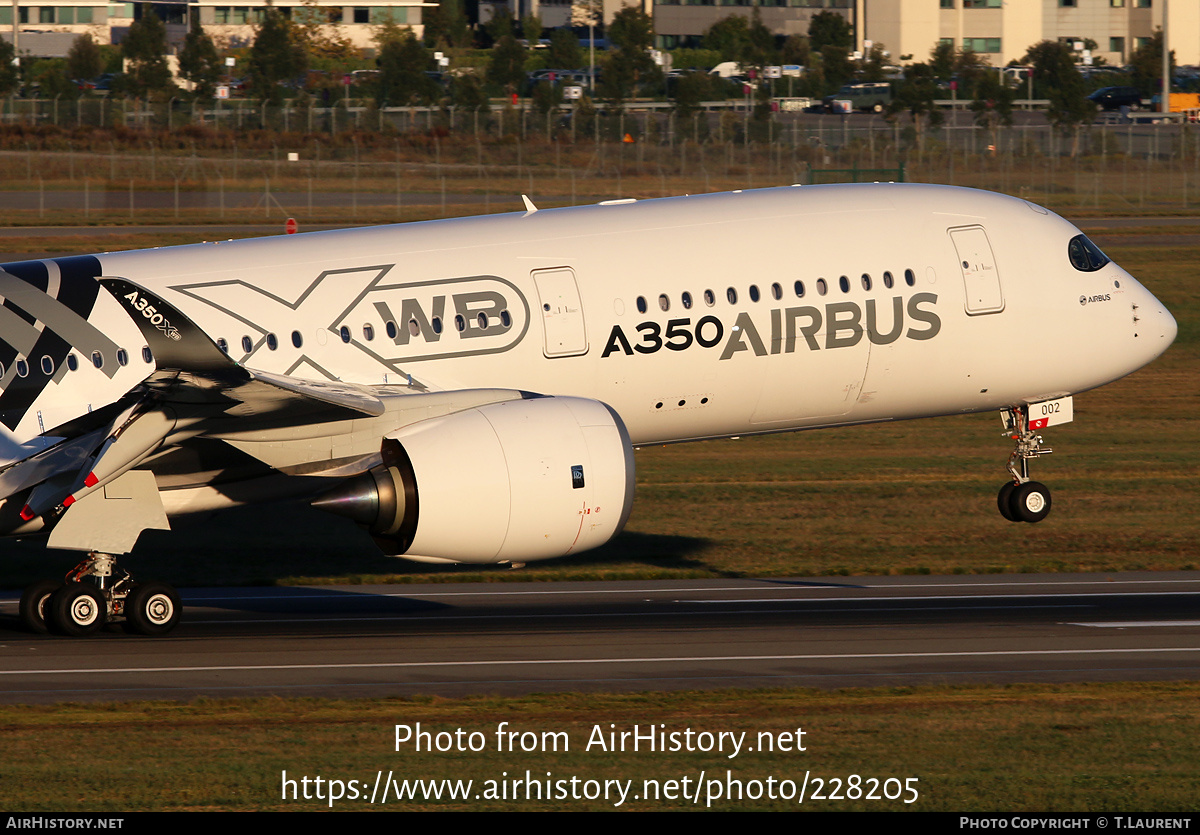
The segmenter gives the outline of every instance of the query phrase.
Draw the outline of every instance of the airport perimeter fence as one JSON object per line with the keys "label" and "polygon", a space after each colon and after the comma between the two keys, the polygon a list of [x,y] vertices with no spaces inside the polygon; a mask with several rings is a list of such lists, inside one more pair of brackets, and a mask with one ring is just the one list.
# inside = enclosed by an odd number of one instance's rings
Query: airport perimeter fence
{"label": "airport perimeter fence", "polygon": [[[141,111],[145,126],[136,127],[137,108],[121,113],[130,126],[103,131],[73,124],[62,108],[55,115],[43,99],[37,107],[59,117],[58,129],[45,131],[46,119],[31,119],[9,100],[0,141],[0,223],[73,217],[90,222],[299,217],[312,222],[377,222],[518,209],[522,192],[542,205],[567,205],[620,197],[649,197],[784,184],[898,179],[972,186],[1016,194],[1061,211],[1113,208],[1132,211],[1176,211],[1200,204],[1200,126],[1187,123],[1108,123],[1058,130],[1029,113],[1023,124],[993,129],[971,123],[971,113],[953,113],[945,124],[918,132],[906,117],[890,123],[867,115],[838,116],[781,112],[759,121],[747,110],[700,111],[684,117],[666,109],[576,114],[504,108],[480,114],[417,108],[382,114],[397,123],[353,129],[354,108],[258,108],[257,122],[245,107],[241,126],[218,132],[181,117],[170,129],[154,128],[162,114]],[[325,119],[346,119],[345,127],[309,126]],[[118,101],[88,100],[88,107],[118,107]]]}
{"label": "airport perimeter fence", "polygon": [[[604,143],[631,140],[671,146],[677,142],[801,144],[838,148],[859,144],[917,147],[925,144],[905,113],[891,120],[868,114],[812,114],[789,108],[791,100],[778,100],[766,118],[756,118],[750,99],[703,102],[683,113],[670,102],[634,101],[619,107],[563,104],[541,112],[528,97],[516,105],[496,105],[477,111],[452,107],[377,107],[373,100],[347,98],[326,105],[313,98],[274,104],[234,98],[205,109],[178,97],[163,101],[100,97],[25,99],[0,99],[0,126],[26,129],[50,127],[66,130],[90,127],[148,131],[196,129],[241,133],[261,131],[309,135],[374,132],[396,135],[441,135],[481,141],[515,137],[528,140]],[[1136,121],[1101,112],[1098,123],[1061,130],[1050,127],[1041,111],[1017,109],[1018,124],[998,134],[973,122],[973,113],[961,107],[943,110],[944,124],[922,130],[930,142],[961,152],[981,153],[1005,143],[1026,153],[1066,156],[1114,153],[1170,157],[1197,127],[1185,121],[1162,122],[1153,114],[1133,114]]]}

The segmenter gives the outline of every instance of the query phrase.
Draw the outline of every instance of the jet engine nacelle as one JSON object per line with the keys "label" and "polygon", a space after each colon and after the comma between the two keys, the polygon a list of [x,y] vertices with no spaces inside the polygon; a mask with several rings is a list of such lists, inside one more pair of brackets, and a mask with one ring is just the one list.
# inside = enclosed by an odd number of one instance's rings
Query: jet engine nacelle
{"label": "jet engine nacelle", "polygon": [[416,560],[473,563],[524,562],[569,554],[600,546],[621,531],[630,511],[634,490],[633,450],[626,429],[615,412],[598,401],[568,397],[537,397],[490,404],[412,424],[385,437],[382,447],[383,464],[318,498],[313,505],[348,516],[368,527],[384,551]]}

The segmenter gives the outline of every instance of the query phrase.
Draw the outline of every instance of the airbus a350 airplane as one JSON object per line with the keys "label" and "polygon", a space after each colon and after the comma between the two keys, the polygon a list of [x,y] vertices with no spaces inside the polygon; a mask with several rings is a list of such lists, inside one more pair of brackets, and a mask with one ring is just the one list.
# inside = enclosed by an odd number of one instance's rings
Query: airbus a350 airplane
{"label": "airbus a350 airplane", "polygon": [[1032,203],[996,194],[942,186],[880,184],[784,188],[595,205],[500,215],[8,264],[0,272],[0,534],[48,533],[48,546],[88,552],[66,579],[27,588],[20,610],[29,627],[81,635],[122,617],[134,631],[156,635],[177,623],[180,599],[166,583],[137,583],[114,563],[146,528],[168,528],[168,517],[281,498],[306,498],[369,529],[386,553],[418,560],[471,563],[527,562],[595,548],[621,531],[634,493],[633,445],[999,410],[1015,443],[998,508],[1009,520],[1040,521],[1050,509],[1049,490],[1029,478],[1028,460],[1045,452],[1038,431],[1071,418],[1071,395],[1118,379],[1160,356],[1176,336],[1176,322],[1160,302],[1068,222]]}

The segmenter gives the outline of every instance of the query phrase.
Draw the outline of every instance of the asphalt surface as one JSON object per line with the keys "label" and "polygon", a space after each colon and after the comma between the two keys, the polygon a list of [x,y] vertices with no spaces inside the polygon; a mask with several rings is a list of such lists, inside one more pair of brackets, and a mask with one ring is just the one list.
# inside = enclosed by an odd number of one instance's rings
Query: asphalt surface
{"label": "asphalt surface", "polygon": [[693,581],[439,585],[185,590],[183,622],[162,639],[126,635],[115,623],[88,639],[40,636],[19,631],[15,592],[0,598],[0,703],[21,703],[271,695],[344,697],[424,694],[525,693],[565,690],[626,691],[778,686],[834,687],[975,682],[1053,682],[1200,679],[1200,572],[1134,574],[760,579]]}

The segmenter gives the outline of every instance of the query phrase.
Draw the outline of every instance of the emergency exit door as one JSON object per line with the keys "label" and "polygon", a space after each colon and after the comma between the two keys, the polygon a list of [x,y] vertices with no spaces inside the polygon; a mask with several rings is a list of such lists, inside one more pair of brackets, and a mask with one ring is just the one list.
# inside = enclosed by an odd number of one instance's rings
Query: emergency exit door
{"label": "emergency exit door", "polygon": [[583,313],[578,289],[573,271],[569,267],[534,271],[532,275],[538,293],[544,337],[544,355],[549,358],[581,355],[587,353],[588,345]]}
{"label": "emergency exit door", "polygon": [[957,253],[965,290],[965,305],[967,314],[974,315],[1001,312],[1004,308],[1004,300],[996,262],[985,231],[981,226],[949,229]]}

